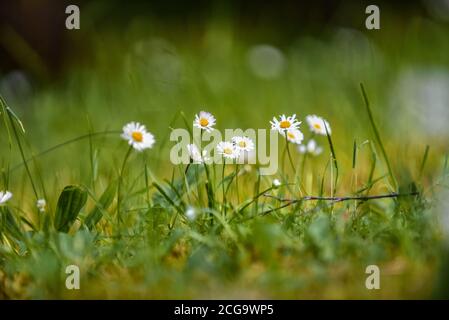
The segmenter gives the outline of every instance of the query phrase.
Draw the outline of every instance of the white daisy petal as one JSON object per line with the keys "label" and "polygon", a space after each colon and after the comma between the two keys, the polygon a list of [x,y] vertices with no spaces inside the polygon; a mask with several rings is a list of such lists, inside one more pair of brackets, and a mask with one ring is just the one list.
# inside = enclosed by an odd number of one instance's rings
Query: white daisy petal
{"label": "white daisy petal", "polygon": [[317,145],[315,141],[316,140],[310,139],[308,143],[307,144],[307,151],[310,153],[316,152],[315,151],[317,147]]}
{"label": "white daisy petal", "polygon": [[2,205],[4,204],[12,198],[13,194],[9,191],[0,191],[0,205]]}
{"label": "white daisy petal", "polygon": [[306,153],[310,154],[314,156],[317,156],[322,153],[323,149],[317,143],[314,139],[310,139],[307,143],[308,144],[303,144],[299,146],[298,147],[298,151],[303,154]]}
{"label": "white daisy petal", "polygon": [[248,152],[253,150],[254,148],[254,143],[250,138],[243,136],[237,136],[232,138],[232,141],[237,149],[241,151],[245,151]]}
{"label": "white daisy petal", "polygon": [[322,153],[323,150],[322,147],[317,147],[313,153],[313,155],[317,156]]}
{"label": "white daisy petal", "polygon": [[217,148],[218,153],[227,159],[236,159],[240,154],[240,150],[236,148],[234,144],[232,142],[224,141],[226,142],[222,142],[218,143]]}
{"label": "white daisy petal", "polygon": [[201,153],[198,147],[194,144],[188,144],[187,147],[187,149],[189,156],[193,162],[194,163],[198,164],[206,162],[207,162],[211,159],[208,157],[207,156],[207,151],[205,150],[201,151],[203,152]]}
{"label": "white daisy petal", "polygon": [[197,213],[195,209],[196,208],[194,208],[190,206],[189,206],[185,212],[185,214],[188,220],[193,221],[194,221],[197,215]]}
{"label": "white daisy petal", "polygon": [[45,199],[38,199],[36,203],[37,209],[38,207],[39,212],[45,212],[46,210],[47,204]]}
{"label": "white daisy petal", "polygon": [[272,131],[273,130],[277,130],[281,134],[287,130],[299,129],[301,122],[297,121],[296,116],[296,114],[292,114],[294,115],[288,117],[283,114],[278,119],[274,116],[273,121],[270,121]]}
{"label": "white daisy petal", "polygon": [[304,136],[300,130],[296,129],[291,129],[289,130],[283,131],[282,134],[284,137],[287,136],[287,140],[292,143],[297,144],[301,144],[304,138]]}

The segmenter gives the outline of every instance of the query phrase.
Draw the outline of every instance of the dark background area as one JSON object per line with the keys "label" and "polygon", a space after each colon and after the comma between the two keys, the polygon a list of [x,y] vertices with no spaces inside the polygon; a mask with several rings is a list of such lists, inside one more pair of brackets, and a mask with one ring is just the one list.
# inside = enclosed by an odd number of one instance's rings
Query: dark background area
{"label": "dark background area", "polygon": [[[381,8],[381,16],[388,15],[400,20],[415,16],[430,17],[423,1],[348,1],[338,0],[300,1],[289,0],[285,1],[193,1],[122,1],[110,0],[88,1],[44,0],[1,0],[0,5],[0,73],[5,73],[11,70],[20,69],[28,72],[40,80],[53,80],[63,73],[66,67],[84,61],[89,61],[90,51],[90,39],[93,34],[105,30],[115,30],[118,34],[134,19],[138,17],[169,28],[171,33],[202,33],[211,16],[224,18],[232,21],[234,32],[243,38],[267,41],[279,45],[301,35],[310,34],[317,36],[332,28],[339,27],[364,28],[366,5],[375,4]],[[81,13],[81,29],[76,31],[65,29],[65,7],[70,4],[79,5]]]}

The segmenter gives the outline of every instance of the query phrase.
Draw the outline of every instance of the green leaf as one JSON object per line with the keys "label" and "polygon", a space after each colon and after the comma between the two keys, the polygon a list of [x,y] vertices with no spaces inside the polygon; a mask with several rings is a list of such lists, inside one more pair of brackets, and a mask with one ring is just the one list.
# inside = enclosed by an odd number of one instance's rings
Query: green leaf
{"label": "green leaf", "polygon": [[108,209],[112,203],[115,196],[117,187],[117,183],[115,182],[109,185],[103,193],[100,198],[93,210],[89,213],[84,222],[87,227],[91,230],[93,229],[95,225],[99,222],[103,215],[104,210]]}
{"label": "green leaf", "polygon": [[394,191],[397,192],[398,187],[398,183],[397,182],[384,146],[381,139],[379,131],[374,120],[374,119],[368,98],[364,87],[362,83],[360,83],[362,94],[364,100],[368,115],[370,123],[372,127],[374,134],[374,136],[379,147],[385,162],[386,163],[389,174],[390,182]]}
{"label": "green leaf", "polygon": [[64,188],[58,200],[54,225],[57,231],[67,232],[76,219],[81,209],[85,204],[87,200],[87,192],[83,187],[71,185]]}
{"label": "green leaf", "polygon": [[4,229],[5,234],[11,236],[16,239],[21,240],[24,238],[23,233],[13,214],[8,207],[3,207],[2,210],[1,221],[2,219],[2,229]]}

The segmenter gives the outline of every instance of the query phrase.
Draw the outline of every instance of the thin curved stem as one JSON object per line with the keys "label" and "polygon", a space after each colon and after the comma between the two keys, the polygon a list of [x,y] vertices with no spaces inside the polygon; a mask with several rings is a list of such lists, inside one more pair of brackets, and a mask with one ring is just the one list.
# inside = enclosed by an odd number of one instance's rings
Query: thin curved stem
{"label": "thin curved stem", "polygon": [[237,204],[239,204],[240,203],[239,198],[239,186],[238,179],[239,169],[239,165],[240,164],[236,163],[235,175],[236,181],[236,186],[237,200]]}
{"label": "thin curved stem", "polygon": [[23,162],[16,165],[10,169],[11,172],[16,170],[23,166],[25,166],[28,162],[33,161],[33,158],[37,158],[49,153],[64,146],[81,140],[95,136],[101,135],[114,134],[118,134],[122,131],[105,131],[101,132],[96,132],[83,135],[79,136],[58,144],[43,151],[37,154],[30,158],[24,160]]}
{"label": "thin curved stem", "polygon": [[121,221],[121,203],[122,201],[121,192],[123,181],[123,172],[124,172],[127,161],[131,153],[133,147],[129,145],[129,147],[123,161],[120,173],[119,174],[117,194],[117,217],[118,225],[120,225]]}
{"label": "thin curved stem", "polygon": [[222,172],[222,188],[223,200],[222,198],[223,203],[222,207],[222,211],[225,212],[226,200],[226,195],[224,179],[225,179],[225,160],[223,157]]}
{"label": "thin curved stem", "polygon": [[286,144],[286,148],[290,164],[292,168],[293,172],[297,172],[296,171],[292,158],[289,147],[289,144],[287,136],[287,132],[285,132]]}
{"label": "thin curved stem", "polygon": [[366,201],[375,199],[390,198],[394,198],[410,196],[418,196],[421,194],[418,192],[412,192],[410,193],[406,193],[402,194],[398,193],[393,193],[377,195],[365,196],[353,196],[333,197],[311,196],[306,196],[301,198],[295,199],[291,199],[281,198],[268,194],[264,194],[265,197],[270,197],[282,202],[287,202],[291,204],[303,201],[317,200],[322,201],[330,201],[339,202],[351,200],[355,200]]}

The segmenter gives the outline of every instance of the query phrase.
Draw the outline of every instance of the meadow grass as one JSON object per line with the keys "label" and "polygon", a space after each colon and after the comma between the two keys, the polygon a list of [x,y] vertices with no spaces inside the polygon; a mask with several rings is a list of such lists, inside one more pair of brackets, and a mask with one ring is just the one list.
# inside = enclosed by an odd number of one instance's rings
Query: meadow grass
{"label": "meadow grass", "polygon": [[[258,79],[245,68],[244,44],[234,44],[233,50],[214,51],[212,45],[194,49],[187,43],[176,49],[161,40],[145,42],[131,30],[126,38],[128,51],[106,35],[98,46],[94,73],[87,67],[70,71],[64,82],[37,92],[22,106],[9,105],[1,99],[1,169],[0,190],[11,190],[14,197],[0,207],[0,298],[403,298],[434,297],[440,277],[438,268],[443,250],[434,195],[436,187],[444,184],[448,171],[444,136],[430,142],[424,132],[407,132],[408,122],[388,117],[386,77],[392,82],[400,67],[391,52],[377,61],[361,42],[350,60],[340,51],[338,42],[320,42],[307,39],[285,49],[289,70],[275,80]],[[295,145],[280,137],[280,168],[275,176],[261,176],[258,165],[171,165],[168,156],[172,144],[167,137],[173,128],[183,127],[191,130],[195,114],[202,110],[211,111],[217,119],[217,128],[270,128],[269,120],[282,113],[298,115],[306,141],[313,137],[324,151],[319,155],[299,153]],[[122,125],[133,120],[143,123],[156,137],[155,146],[137,153],[120,137]],[[307,114],[320,114],[331,123],[324,136],[312,135],[304,119]],[[382,273],[380,290],[366,290],[365,285],[365,267],[370,264],[379,265]],[[81,290],[70,291],[65,288],[65,267],[73,263],[81,269]],[[404,65],[419,56],[414,38],[403,44],[413,54],[401,58]],[[46,199],[46,206],[41,212],[35,203],[40,199]],[[142,48],[149,50],[150,59],[143,59]],[[339,56],[329,60],[330,48]]]}

